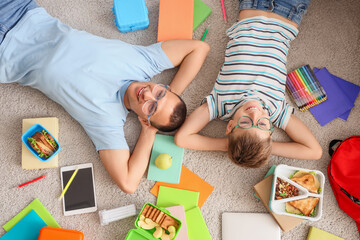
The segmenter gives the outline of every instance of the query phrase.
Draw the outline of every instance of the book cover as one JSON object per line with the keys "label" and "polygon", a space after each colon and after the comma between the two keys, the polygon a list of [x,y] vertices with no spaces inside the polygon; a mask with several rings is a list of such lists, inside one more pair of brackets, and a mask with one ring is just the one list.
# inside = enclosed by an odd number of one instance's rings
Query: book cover
{"label": "book cover", "polygon": [[160,0],[159,11],[158,34],[158,42],[162,41],[178,39],[192,39],[193,26],[194,8],[194,0]]}
{"label": "book cover", "polygon": [[212,186],[204,180],[184,166],[182,166],[180,180],[179,184],[175,184],[160,182],[156,182],[156,183],[150,191],[153,194],[157,197],[158,195],[160,185],[161,186],[171,187],[174,188],[186,190],[198,192],[200,193],[198,205],[201,208],[214,189],[214,187]]}
{"label": "book cover", "polygon": [[167,210],[170,211],[171,215],[175,217],[180,220],[181,220],[182,224],[181,228],[178,233],[176,237],[176,240],[189,240],[188,235],[186,219],[184,206],[182,205],[175,205],[177,206],[166,207]]}
{"label": "book cover", "polygon": [[46,225],[46,224],[34,210],[31,210],[27,215],[22,218],[19,222],[0,238],[2,240],[37,240],[39,235],[40,229],[48,225]]}
{"label": "book cover", "polygon": [[315,227],[310,227],[309,233],[307,239],[308,240],[346,240],[342,238]]}
{"label": "book cover", "polygon": [[194,8],[193,27],[193,31],[194,31],[200,26],[202,22],[204,22],[207,17],[212,13],[212,9],[205,4],[202,0],[194,0]]}
{"label": "book cover", "polygon": [[202,215],[201,211],[199,207],[195,207],[185,212],[187,225],[189,239],[204,240],[210,240],[212,239],[205,221]]}
{"label": "book cover", "polygon": [[[159,181],[169,183],[178,184],[180,181],[181,172],[184,153],[184,148],[178,147],[174,142],[174,138],[175,137],[161,134],[156,134],[150,158],[149,166],[148,170],[147,179],[150,180]],[[170,155],[172,159],[172,165],[167,169],[159,169],[155,164],[156,158],[162,153],[166,153]]]}
{"label": "book cover", "polygon": [[5,231],[9,231],[11,229],[25,216],[31,211],[34,210],[46,224],[48,226],[57,227],[55,228],[60,228],[60,226],[48,211],[40,201],[37,197],[27,206],[22,210],[14,217],[6,223],[3,227]]}

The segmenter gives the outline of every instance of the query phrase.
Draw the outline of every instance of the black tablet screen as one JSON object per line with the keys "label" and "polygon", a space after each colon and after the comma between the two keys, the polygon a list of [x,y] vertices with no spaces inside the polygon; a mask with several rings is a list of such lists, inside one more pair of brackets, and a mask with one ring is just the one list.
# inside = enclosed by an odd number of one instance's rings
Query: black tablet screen
{"label": "black tablet screen", "polygon": [[[85,208],[94,207],[95,205],[94,191],[92,173],[92,168],[82,168],[84,169],[79,169],[76,175],[65,194],[64,199],[65,207],[65,211],[69,211],[81,209]],[[75,170],[68,171],[62,172],[63,176],[63,184],[64,188]]]}

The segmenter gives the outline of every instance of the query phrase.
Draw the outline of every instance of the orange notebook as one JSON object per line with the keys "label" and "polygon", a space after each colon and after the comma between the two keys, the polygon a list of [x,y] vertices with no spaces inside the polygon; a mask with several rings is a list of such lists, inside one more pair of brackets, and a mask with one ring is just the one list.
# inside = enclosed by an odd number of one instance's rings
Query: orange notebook
{"label": "orange notebook", "polygon": [[178,39],[192,39],[193,27],[194,4],[194,0],[160,0],[159,12],[158,35],[158,42],[162,41]]}
{"label": "orange notebook", "polygon": [[159,186],[164,186],[173,188],[186,190],[198,192],[200,193],[199,197],[198,206],[200,209],[205,202],[214,189],[215,188],[202,179],[197,175],[184,166],[182,166],[180,180],[179,184],[175,184],[160,182],[156,182],[155,186],[149,191],[157,197],[158,195],[159,190]]}

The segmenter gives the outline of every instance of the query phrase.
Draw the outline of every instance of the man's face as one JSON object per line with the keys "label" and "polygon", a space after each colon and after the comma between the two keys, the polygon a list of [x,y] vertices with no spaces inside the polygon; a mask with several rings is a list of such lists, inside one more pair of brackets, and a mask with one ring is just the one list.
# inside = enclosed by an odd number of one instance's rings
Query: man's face
{"label": "man's face", "polygon": [[[124,98],[124,103],[127,108],[133,111],[140,117],[147,120],[148,116],[143,111],[143,106],[146,101],[156,101],[155,97],[152,93],[154,88],[157,84],[150,82],[135,82],[131,83],[126,91]],[[157,103],[157,107],[155,112],[150,118],[151,121],[157,124],[166,125],[170,122],[170,117],[175,107],[180,101],[178,97],[175,94],[168,90],[164,96]]]}
{"label": "man's face", "polygon": [[249,131],[254,133],[260,137],[260,138],[264,139],[269,137],[271,133],[271,131],[266,131],[256,128],[245,129],[237,128],[233,129],[237,124],[240,117],[245,116],[250,117],[253,122],[254,126],[255,125],[257,124],[259,119],[262,118],[269,118],[268,114],[266,112],[258,101],[254,100],[255,101],[251,101],[247,102],[236,111],[233,117],[233,120],[230,120],[227,127],[226,133],[227,135],[231,133],[231,131],[238,132]]}

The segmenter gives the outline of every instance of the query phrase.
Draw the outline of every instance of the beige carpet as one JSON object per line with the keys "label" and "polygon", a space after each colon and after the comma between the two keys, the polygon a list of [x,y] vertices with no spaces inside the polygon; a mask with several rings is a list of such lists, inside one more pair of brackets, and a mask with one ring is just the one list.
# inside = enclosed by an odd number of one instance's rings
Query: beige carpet
{"label": "beige carpet", "polygon": [[[156,198],[148,192],[155,182],[143,179],[136,193],[129,195],[122,193],[111,180],[101,163],[93,145],[79,124],[66,113],[63,108],[48,99],[41,93],[36,90],[14,84],[1,84],[0,89],[0,214],[0,226],[4,224],[35,198],[39,198],[63,228],[75,229],[84,232],[86,239],[124,239],[128,231],[134,228],[134,217],[112,223],[105,227],[100,226],[98,213],[64,217],[61,203],[56,199],[61,194],[59,168],[27,171],[21,168],[21,122],[23,118],[54,116],[60,119],[60,141],[62,149],[59,155],[59,166],[63,166],[89,162],[93,163],[95,167],[96,192],[99,210],[110,209],[134,203],[139,209],[146,202],[156,203]],[[253,197],[253,186],[261,180],[271,165],[280,163],[311,169],[317,169],[326,174],[327,166],[330,158],[327,153],[327,148],[331,139],[341,139],[360,133],[359,120],[360,112],[359,108],[360,98],[358,98],[348,120],[336,119],[322,128],[309,111],[303,113],[296,111],[295,115],[304,121],[316,135],[325,151],[320,161],[302,161],[277,157],[272,157],[267,165],[258,169],[248,170],[237,167],[228,160],[225,153],[185,150],[184,165],[216,188],[201,209],[210,232],[214,240],[221,240],[221,214],[226,211],[245,212],[267,212],[263,204]],[[305,64],[315,67],[327,67],[331,73],[356,84],[360,84],[360,1],[356,0],[341,1],[333,0],[318,0],[312,2],[300,28],[299,36],[292,44],[288,61],[288,71],[292,70]],[[146,0],[149,11],[150,25],[148,29],[124,34],[119,32],[114,25],[114,17],[112,13],[112,0],[38,0],[38,4],[46,9],[49,13],[75,28],[81,29],[100,36],[122,40],[130,43],[146,45],[156,42],[159,0]],[[224,23],[221,10],[220,0],[204,0],[213,10],[212,15],[194,32],[193,39],[200,39],[206,27],[211,26],[206,40],[211,46],[211,51],[201,71],[183,96],[190,112],[198,106],[202,98],[210,92],[224,57],[224,51],[227,40],[224,32],[235,21],[238,14],[238,0],[225,0],[229,23]],[[325,180],[323,218],[317,222],[304,222],[289,232],[281,234],[283,240],[305,240],[310,226],[315,226],[349,240],[360,239],[354,221],[339,209],[327,179]],[[134,114],[129,114],[125,130],[128,142],[132,149],[136,141],[140,127]],[[202,133],[214,136],[223,136],[225,123],[220,121],[213,121]],[[44,174],[50,175],[41,181],[20,189],[14,189],[18,184]],[[154,81],[168,84],[176,70],[169,70],[155,77]],[[285,133],[277,129],[273,135],[275,140],[286,139]],[[0,236],[6,233],[1,228]]]}

